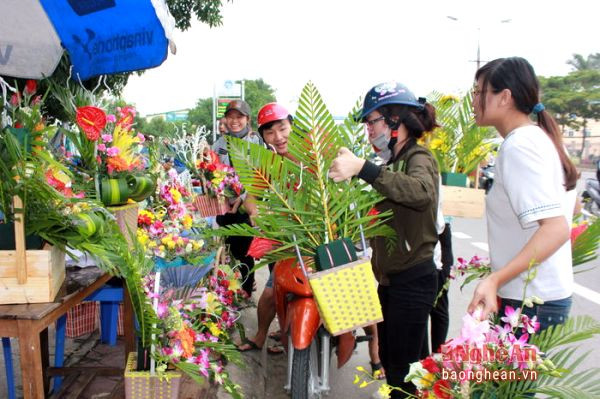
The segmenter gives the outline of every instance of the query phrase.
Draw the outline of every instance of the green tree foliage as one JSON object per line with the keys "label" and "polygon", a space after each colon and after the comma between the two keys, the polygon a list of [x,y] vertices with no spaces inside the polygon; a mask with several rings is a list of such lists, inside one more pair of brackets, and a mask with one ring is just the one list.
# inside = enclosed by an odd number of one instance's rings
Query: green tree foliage
{"label": "green tree foliage", "polygon": [[223,4],[221,0],[167,0],[166,2],[172,15],[176,21],[176,27],[184,31],[191,27],[192,18],[195,15],[198,20],[209,25],[210,27],[219,26],[222,24],[222,16],[220,10]]}
{"label": "green tree foliage", "polygon": [[586,58],[579,54],[573,54],[572,59],[568,60],[567,64],[571,65],[576,71],[594,69],[600,69],[600,53],[594,53],[596,54],[591,54]]}
{"label": "green tree foliage", "polygon": [[195,126],[205,126],[212,131],[212,126],[213,98],[200,98],[197,102],[195,107],[189,111],[188,115],[188,119],[189,123]]}
{"label": "green tree foliage", "polygon": [[577,130],[585,128],[589,119],[600,120],[600,69],[584,69],[574,71],[565,76],[539,77],[542,93],[542,100],[548,111],[552,113],[563,130],[567,127]]}
{"label": "green tree foliage", "polygon": [[256,121],[258,110],[264,105],[270,102],[275,102],[276,100],[274,89],[261,78],[254,80],[245,80],[244,82],[245,100],[250,106],[252,113],[251,121],[253,126],[256,127]]}

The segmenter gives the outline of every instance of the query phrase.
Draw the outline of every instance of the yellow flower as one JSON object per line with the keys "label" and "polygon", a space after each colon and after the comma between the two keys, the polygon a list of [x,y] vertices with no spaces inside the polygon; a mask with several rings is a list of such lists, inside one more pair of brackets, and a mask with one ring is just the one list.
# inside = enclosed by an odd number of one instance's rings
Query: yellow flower
{"label": "yellow flower", "polygon": [[156,247],[157,245],[158,244],[154,241],[149,241],[147,247],[147,248],[152,249]]}
{"label": "yellow flower", "polygon": [[193,218],[188,214],[186,214],[183,219],[182,222],[183,225],[185,229],[190,229],[192,226],[193,222]]}
{"label": "yellow flower", "polygon": [[443,145],[443,141],[441,139],[437,138],[436,138],[432,140],[431,139],[430,145],[430,149],[433,150],[434,150],[442,146]]}
{"label": "yellow flower", "polygon": [[182,196],[180,192],[176,189],[175,188],[171,188],[170,190],[174,203],[179,203],[181,200]]}
{"label": "yellow flower", "polygon": [[175,249],[176,245],[175,241],[171,241],[173,240],[170,241],[166,243],[167,248],[173,250],[171,249]]}
{"label": "yellow flower", "polygon": [[241,285],[239,280],[234,278],[235,279],[230,280],[229,290],[235,292],[241,288]]}
{"label": "yellow flower", "polygon": [[422,378],[420,378],[418,386],[426,388],[430,387],[433,383],[435,379],[435,378],[434,374],[429,372],[430,373],[425,374]]}
{"label": "yellow flower", "polygon": [[220,335],[222,332],[220,328],[213,322],[208,322],[207,325],[211,334],[216,337],[220,336]]}
{"label": "yellow flower", "polygon": [[184,245],[184,241],[182,237],[178,237],[176,242],[178,246],[182,246]]}

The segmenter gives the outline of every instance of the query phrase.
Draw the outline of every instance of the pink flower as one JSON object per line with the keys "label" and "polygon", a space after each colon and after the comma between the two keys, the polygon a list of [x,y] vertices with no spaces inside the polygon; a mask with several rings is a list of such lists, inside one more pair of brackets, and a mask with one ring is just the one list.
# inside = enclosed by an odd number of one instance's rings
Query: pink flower
{"label": "pink flower", "polygon": [[107,155],[112,157],[116,156],[120,153],[120,149],[117,147],[113,147],[115,146],[108,148],[106,152],[107,152]]}
{"label": "pink flower", "polygon": [[116,116],[112,114],[110,114],[106,116],[107,121],[112,123],[116,122]]}
{"label": "pink flower", "polygon": [[164,318],[168,313],[168,305],[165,303],[159,303],[157,309],[157,314],[159,318]]}
{"label": "pink flower", "polygon": [[471,314],[466,314],[463,318],[463,324],[460,337],[452,341],[452,345],[459,345],[464,343],[468,344],[472,344],[480,348],[486,340],[486,335],[490,329],[490,324],[488,320],[481,320],[481,310],[479,309]]}
{"label": "pink flower", "polygon": [[507,323],[513,328],[517,327],[519,324],[521,313],[521,309],[514,309],[514,308],[510,306],[506,306],[505,311],[505,317],[500,318],[503,322]]}
{"label": "pink flower", "polygon": [[138,133],[137,136],[138,140],[139,138],[140,143],[144,143],[146,139],[145,140],[145,136],[141,133]]}
{"label": "pink flower", "polygon": [[536,333],[539,329],[540,328],[540,324],[537,320],[537,316],[532,316],[534,317],[530,318],[526,315],[524,313],[521,317],[521,321],[523,325],[523,332],[528,332],[526,333],[532,334]]}
{"label": "pink flower", "polygon": [[103,144],[98,144],[97,149],[100,152],[105,152],[106,150],[106,145],[102,143]]}
{"label": "pink flower", "polygon": [[101,135],[103,142],[111,142],[113,139],[112,135],[110,134],[103,134]]}

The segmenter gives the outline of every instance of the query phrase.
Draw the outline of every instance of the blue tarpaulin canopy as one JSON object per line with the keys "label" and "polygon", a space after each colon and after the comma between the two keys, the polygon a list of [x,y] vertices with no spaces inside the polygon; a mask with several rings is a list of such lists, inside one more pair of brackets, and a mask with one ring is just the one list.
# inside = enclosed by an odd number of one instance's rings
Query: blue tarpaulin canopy
{"label": "blue tarpaulin canopy", "polygon": [[64,50],[68,52],[73,68],[73,77],[83,80],[99,75],[125,72],[156,67],[165,61],[174,22],[163,0],[1,0],[0,5],[0,74],[14,77],[38,79],[51,75],[61,58]]}

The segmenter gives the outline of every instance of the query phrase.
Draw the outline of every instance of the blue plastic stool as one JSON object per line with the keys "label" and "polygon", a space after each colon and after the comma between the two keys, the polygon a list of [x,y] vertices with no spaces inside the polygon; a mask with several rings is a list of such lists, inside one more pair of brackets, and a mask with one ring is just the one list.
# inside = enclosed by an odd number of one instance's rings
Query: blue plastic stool
{"label": "blue plastic stool", "polygon": [[[85,301],[100,301],[101,311],[101,343],[107,343],[111,346],[116,345],[117,339],[117,326],[119,305],[123,298],[123,287],[117,287],[106,285],[86,298]],[[55,367],[62,367],[64,364],[64,356],[66,325],[66,313],[56,321],[55,347]],[[16,399],[10,338],[3,337],[2,342],[7,381],[8,399]],[[54,377],[53,388],[54,392],[57,392],[62,382],[62,377]]]}

